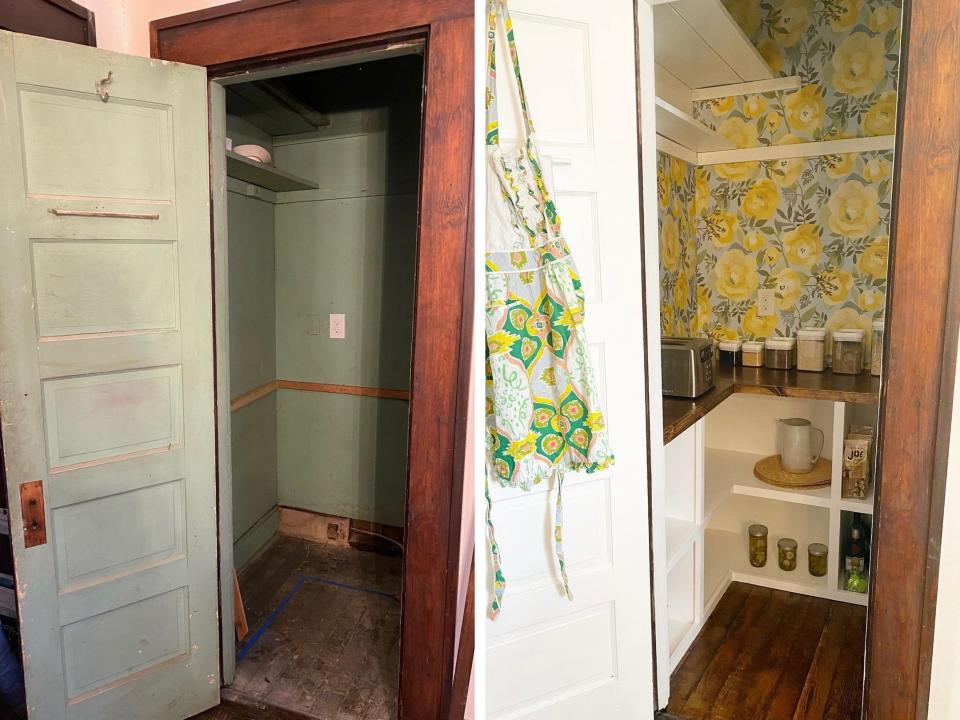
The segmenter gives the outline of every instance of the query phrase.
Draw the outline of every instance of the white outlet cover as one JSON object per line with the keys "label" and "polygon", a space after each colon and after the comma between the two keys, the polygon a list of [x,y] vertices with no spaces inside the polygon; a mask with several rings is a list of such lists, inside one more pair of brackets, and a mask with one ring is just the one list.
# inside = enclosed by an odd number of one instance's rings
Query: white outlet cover
{"label": "white outlet cover", "polygon": [[758,290],[757,311],[758,316],[762,317],[774,315],[776,311],[775,308],[775,291],[771,288],[763,288]]}
{"label": "white outlet cover", "polygon": [[329,314],[329,337],[332,339],[345,339],[345,314]]}

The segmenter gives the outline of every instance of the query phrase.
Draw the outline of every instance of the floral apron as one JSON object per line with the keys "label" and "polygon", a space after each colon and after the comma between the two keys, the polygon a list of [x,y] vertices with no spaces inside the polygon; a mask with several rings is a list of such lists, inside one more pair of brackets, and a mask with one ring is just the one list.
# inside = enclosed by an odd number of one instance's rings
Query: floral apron
{"label": "floral apron", "polygon": [[[522,83],[513,30],[505,0],[488,0],[488,72],[486,92],[487,210],[485,331],[486,335],[486,527],[495,576],[490,615],[494,618],[499,614],[506,583],[494,531],[489,483],[526,490],[555,476],[557,487],[554,543],[565,595],[572,600],[562,547],[562,485],[565,470],[593,472],[613,464],[584,331],[584,295],[576,268],[562,233],[560,221],[545,178]],[[499,143],[496,97],[496,37],[501,16],[505,27],[523,119],[525,137],[516,150],[503,150]]]}

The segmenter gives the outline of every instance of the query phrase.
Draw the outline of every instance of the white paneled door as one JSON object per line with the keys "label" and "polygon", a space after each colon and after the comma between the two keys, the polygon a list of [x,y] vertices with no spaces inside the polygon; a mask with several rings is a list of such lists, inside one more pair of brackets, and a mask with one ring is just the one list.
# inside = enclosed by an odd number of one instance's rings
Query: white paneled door
{"label": "white paneled door", "polygon": [[181,720],[218,703],[219,698],[212,324],[206,82],[205,70],[0,31],[0,410],[30,720]]}
{"label": "white paneled door", "polygon": [[[647,498],[646,397],[644,367],[643,257],[640,235],[633,2],[623,0],[590,3],[580,0],[511,0],[511,8],[524,84],[545,162],[552,169],[558,211],[581,274],[587,299],[587,329],[617,464],[609,472],[570,475],[564,485],[564,542],[574,601],[563,598],[550,537],[555,488],[526,493],[492,487],[494,521],[508,585],[501,614],[496,621],[487,621],[487,712],[489,718],[571,719],[594,718],[649,718],[654,714]],[[506,146],[516,142],[521,117],[510,87],[510,63],[501,34],[497,64],[501,143]]]}

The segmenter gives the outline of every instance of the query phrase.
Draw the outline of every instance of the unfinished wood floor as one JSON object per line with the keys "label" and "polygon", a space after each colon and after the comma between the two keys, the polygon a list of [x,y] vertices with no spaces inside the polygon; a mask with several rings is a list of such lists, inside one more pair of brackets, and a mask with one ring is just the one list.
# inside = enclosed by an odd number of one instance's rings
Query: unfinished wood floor
{"label": "unfinished wood floor", "polygon": [[[271,546],[244,569],[239,579],[250,630],[246,643],[266,621],[271,624],[238,664],[234,684],[223,691],[224,699],[277,707],[324,720],[390,720],[396,717],[399,664],[400,610],[399,597],[403,559],[278,535]],[[257,718],[272,717],[262,710]],[[363,592],[343,586],[374,591]]]}
{"label": "unfinished wood floor", "polygon": [[866,611],[864,607],[738,583],[732,583],[671,678],[671,701],[666,711],[685,720],[853,720],[860,717]]}

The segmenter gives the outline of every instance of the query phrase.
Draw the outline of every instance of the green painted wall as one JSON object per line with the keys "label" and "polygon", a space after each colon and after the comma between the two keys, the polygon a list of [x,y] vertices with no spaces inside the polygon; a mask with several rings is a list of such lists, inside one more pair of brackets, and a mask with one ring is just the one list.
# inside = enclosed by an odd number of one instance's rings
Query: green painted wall
{"label": "green painted wall", "polygon": [[[284,379],[402,389],[409,388],[416,248],[419,133],[419,102],[404,106],[334,114],[331,126],[307,137],[275,142],[277,165],[320,182],[321,190],[279,194],[276,207],[277,337],[277,372]],[[408,402],[285,390],[278,394],[279,499],[281,504],[399,526],[404,522]],[[330,313],[346,314],[346,339],[330,340],[328,330]]]}
{"label": "green painted wall", "polygon": [[[276,378],[275,269],[275,212],[274,205],[231,191],[228,195],[230,351],[231,395],[235,397]],[[270,522],[268,516],[277,504],[277,403],[275,395],[270,395],[232,413],[232,454],[235,563],[241,567],[272,533],[257,532]]]}

